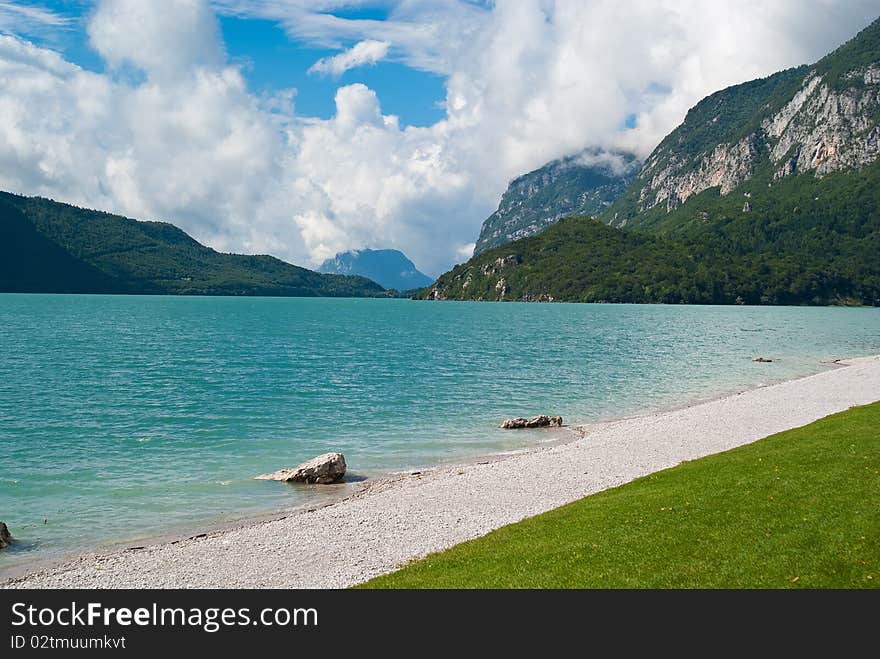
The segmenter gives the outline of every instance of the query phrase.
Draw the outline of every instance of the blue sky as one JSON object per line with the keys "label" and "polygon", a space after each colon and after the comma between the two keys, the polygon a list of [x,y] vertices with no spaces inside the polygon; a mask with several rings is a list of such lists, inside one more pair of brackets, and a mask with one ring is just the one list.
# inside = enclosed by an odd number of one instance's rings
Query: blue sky
{"label": "blue sky", "polygon": [[[251,87],[256,93],[292,88],[297,88],[295,103],[298,113],[328,119],[335,112],[334,97],[339,86],[355,83],[363,83],[375,91],[381,100],[383,112],[399,116],[404,125],[428,126],[444,117],[443,101],[445,96],[444,79],[437,74],[417,70],[400,63],[384,61],[347,71],[338,77],[307,73],[309,69],[317,60],[335,55],[338,51],[313,47],[291,39],[276,22],[269,20],[226,16],[220,18],[221,29],[227,52],[234,61],[240,62]],[[387,13],[383,11],[359,12],[335,12],[340,16],[355,16],[381,19]]]}
{"label": "blue sky", "polygon": [[[221,13],[218,17],[221,34],[226,50],[232,62],[239,64],[253,92],[259,94],[293,88],[297,90],[295,104],[298,114],[327,119],[335,112],[334,97],[339,86],[355,83],[363,83],[378,93],[384,113],[398,115],[403,125],[428,126],[444,118],[445,79],[436,73],[417,69],[395,61],[383,61],[347,71],[340,76],[309,74],[308,70],[317,60],[337,54],[339,49],[323,48],[288,35],[277,20]],[[69,23],[61,29],[33,31],[29,36],[36,42],[61,51],[67,59],[89,70],[101,72],[106,71],[104,61],[89,44],[85,25],[94,4],[87,0],[46,0],[42,2],[17,2],[18,5],[48,10],[68,19]],[[383,21],[389,17],[388,6],[371,7],[345,7],[325,12],[343,19]],[[352,46],[356,40],[348,39],[341,42],[346,48]]]}
{"label": "blue sky", "polygon": [[647,155],[701,97],[725,87],[818,59],[880,15],[880,0],[678,0],[664,3],[633,0],[0,0],[0,189],[51,198],[134,217],[171,221],[200,241],[222,251],[270,254],[311,268],[340,251],[364,248],[402,250],[425,274],[436,275],[469,257],[483,221],[494,210],[510,179],[586,148]]}

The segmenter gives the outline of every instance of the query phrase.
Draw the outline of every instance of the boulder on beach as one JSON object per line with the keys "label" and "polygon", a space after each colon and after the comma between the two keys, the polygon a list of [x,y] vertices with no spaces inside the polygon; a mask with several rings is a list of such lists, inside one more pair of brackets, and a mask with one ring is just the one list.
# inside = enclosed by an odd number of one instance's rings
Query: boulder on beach
{"label": "boulder on beach", "polygon": [[12,538],[10,533],[6,524],[0,521],[0,549],[4,549],[8,547],[12,542]]}
{"label": "boulder on beach", "polygon": [[537,428],[546,427],[561,427],[563,423],[562,416],[557,416],[540,415],[528,419],[522,418],[506,419],[498,428],[507,429]]}
{"label": "boulder on beach", "polygon": [[265,474],[255,477],[260,480],[272,480],[288,482],[299,482],[313,484],[332,484],[342,480],[346,472],[346,462],[343,454],[334,452],[320,455],[293,468],[283,469],[269,474]]}
{"label": "boulder on beach", "polygon": [[764,363],[772,363],[774,360],[770,358],[762,357],[756,357],[752,359],[753,362]]}

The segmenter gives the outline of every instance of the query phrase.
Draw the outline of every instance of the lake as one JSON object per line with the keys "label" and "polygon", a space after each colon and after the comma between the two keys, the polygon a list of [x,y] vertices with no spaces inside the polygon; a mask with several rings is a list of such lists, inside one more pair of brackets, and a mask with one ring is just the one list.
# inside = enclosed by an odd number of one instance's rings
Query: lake
{"label": "lake", "polygon": [[[534,445],[555,435],[540,431],[510,432],[495,428],[503,418],[543,413],[564,415],[566,423],[588,422],[669,407],[823,370],[821,360],[880,353],[880,308],[729,307],[430,302],[378,299],[244,298],[46,295],[0,295],[0,517],[19,541],[14,550],[0,553],[0,570],[81,549],[211,526],[231,520],[325,501],[327,489],[253,480],[254,475],[293,465],[330,449],[345,452],[351,474],[363,477]],[[751,362],[759,354],[777,360],[768,365]]]}

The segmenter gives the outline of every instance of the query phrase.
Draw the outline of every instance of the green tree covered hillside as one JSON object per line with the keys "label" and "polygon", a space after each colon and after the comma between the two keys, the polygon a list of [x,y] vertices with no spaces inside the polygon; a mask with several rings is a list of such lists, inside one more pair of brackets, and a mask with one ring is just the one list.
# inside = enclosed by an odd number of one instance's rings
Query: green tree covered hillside
{"label": "green tree covered hillside", "polygon": [[382,287],[364,277],[321,274],[289,264],[271,256],[255,256],[220,253],[202,245],[174,225],[158,222],[143,222],[97,211],[87,210],[41,198],[30,198],[0,192],[0,292],[116,293],[209,295],[350,296],[375,296],[384,294]]}
{"label": "green tree covered hillside", "polygon": [[880,19],[819,62],[725,89],[700,101],[648,157],[641,171],[620,198],[597,218],[602,222],[575,218],[541,233],[488,251],[445,274],[423,295],[429,299],[542,300],[629,302],[880,305]]}

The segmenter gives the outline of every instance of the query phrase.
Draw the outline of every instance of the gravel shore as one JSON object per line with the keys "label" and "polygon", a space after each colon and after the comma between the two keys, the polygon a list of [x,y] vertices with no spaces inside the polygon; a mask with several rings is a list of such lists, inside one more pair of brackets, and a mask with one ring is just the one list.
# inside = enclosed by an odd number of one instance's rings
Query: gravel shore
{"label": "gravel shore", "polygon": [[576,428],[581,437],[566,444],[536,449],[483,463],[438,468],[418,474],[371,482],[355,495],[329,506],[186,540],[139,549],[91,555],[5,583],[5,588],[337,588],[356,584],[418,558],[577,499],[685,461],[730,449],[854,406],[880,400],[880,356],[846,360],[837,368],[809,377],[749,391],[677,410]]}

